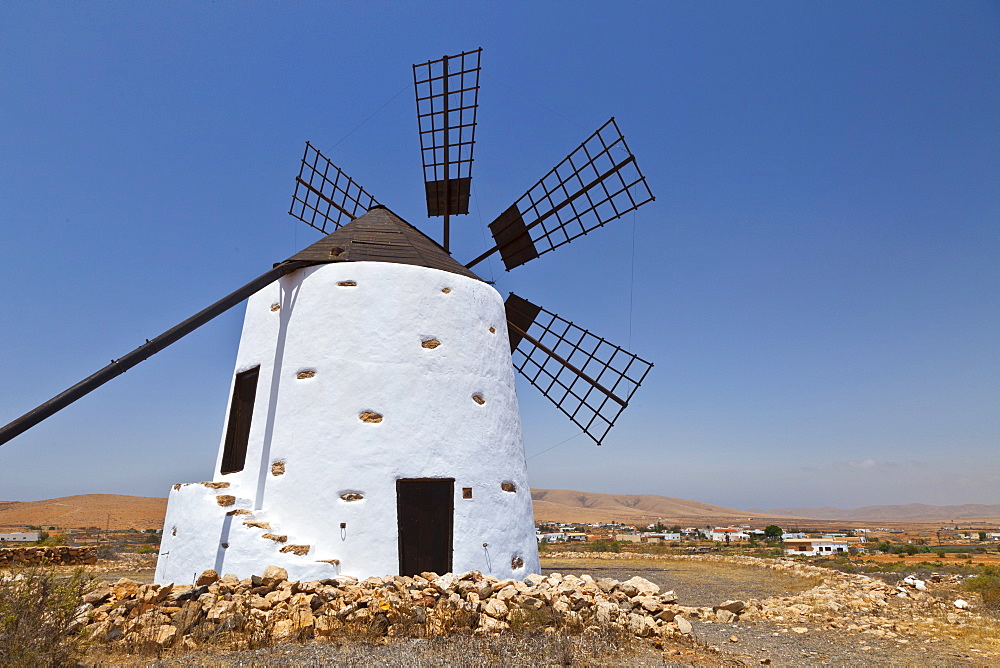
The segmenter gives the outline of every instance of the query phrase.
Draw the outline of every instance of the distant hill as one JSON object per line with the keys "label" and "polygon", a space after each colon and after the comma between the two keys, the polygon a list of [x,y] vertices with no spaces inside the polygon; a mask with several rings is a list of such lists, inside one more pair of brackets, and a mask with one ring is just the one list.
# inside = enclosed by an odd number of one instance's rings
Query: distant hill
{"label": "distant hill", "polygon": [[773,513],[752,512],[713,505],[692,500],[652,495],[606,494],[560,489],[531,489],[536,522],[586,522],[619,521],[626,522],[642,519],[679,519],[746,520],[750,518],[775,517]]}
{"label": "distant hill", "polygon": [[72,528],[93,527],[117,529],[162,528],[166,507],[166,498],[102,494],[88,494],[31,502],[0,502],[0,527],[23,527],[29,525],[53,525]]}
{"label": "distant hill", "polygon": [[[653,495],[604,494],[571,490],[531,489],[536,521],[570,522],[629,521],[665,519],[677,520],[736,521],[765,515],[690,500]],[[166,508],[166,498],[100,494],[91,494],[28,502],[0,502],[0,528],[52,524],[62,527],[105,527],[110,522],[111,529],[128,529],[161,528]]]}
{"label": "distant hill", "polygon": [[[829,507],[814,508],[802,507],[767,510],[741,510],[684,499],[653,495],[607,494],[561,489],[531,489],[536,522],[646,522],[658,520],[709,524],[768,519],[779,521],[793,519],[876,521],[954,520],[987,519],[1000,521],[1000,505],[971,504],[943,506],[920,504],[869,506],[853,509]],[[101,494],[89,494],[29,502],[0,501],[0,531],[31,525],[55,525],[69,528],[92,527],[119,529],[162,528],[167,498]]]}
{"label": "distant hill", "polygon": [[787,515],[810,519],[851,520],[866,521],[953,519],[993,519],[1000,518],[1000,504],[974,504],[948,505],[906,504],[904,505],[886,505],[868,506],[851,509],[832,507],[811,508],[807,507],[782,508],[758,512]]}

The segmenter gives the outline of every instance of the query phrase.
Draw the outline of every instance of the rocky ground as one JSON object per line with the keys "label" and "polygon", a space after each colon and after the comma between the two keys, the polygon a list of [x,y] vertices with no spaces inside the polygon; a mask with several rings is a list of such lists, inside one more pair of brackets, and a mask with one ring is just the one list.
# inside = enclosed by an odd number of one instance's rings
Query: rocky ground
{"label": "rocky ground", "polygon": [[[748,597],[746,610],[733,620],[701,616],[692,622],[692,637],[723,657],[754,663],[769,660],[772,665],[800,665],[804,663],[824,665],[1000,665],[1000,620],[968,609],[955,608],[954,601],[967,599],[948,578],[920,581],[910,578],[894,585],[867,576],[847,574],[790,560],[743,557],[698,556],[655,559],[629,554],[590,554],[583,561],[596,561],[601,572],[612,578],[635,572],[661,586],[677,590],[679,603],[719,596],[718,579],[729,580],[726,591],[741,591],[745,594],[772,592],[770,596]],[[581,560],[578,554],[549,554],[546,564],[563,570]]]}
{"label": "rocky ground", "polygon": [[[267,576],[241,581],[207,572],[197,588],[158,587],[129,580],[107,583],[90,594],[79,620],[95,643],[89,658],[92,665],[140,664],[225,666],[234,665],[555,665],[1000,665],[1000,619],[979,613],[975,599],[964,609],[954,606],[960,592],[946,579],[889,583],[867,576],[846,574],[792,560],[700,555],[657,559],[637,554],[547,554],[543,561],[547,571],[524,582],[498,581],[474,572],[460,575],[372,578],[359,583],[348,577],[317,583],[287,583],[279,569],[269,569]],[[251,649],[255,642],[277,646]]]}

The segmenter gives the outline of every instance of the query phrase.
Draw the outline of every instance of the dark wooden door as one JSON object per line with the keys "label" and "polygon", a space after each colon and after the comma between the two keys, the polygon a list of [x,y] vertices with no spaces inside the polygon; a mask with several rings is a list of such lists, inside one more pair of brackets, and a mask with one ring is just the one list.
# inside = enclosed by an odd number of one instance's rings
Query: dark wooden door
{"label": "dark wooden door", "polygon": [[454,497],[454,479],[399,479],[397,483],[397,505],[400,575],[414,575],[427,571],[443,574],[452,571],[452,544]]}

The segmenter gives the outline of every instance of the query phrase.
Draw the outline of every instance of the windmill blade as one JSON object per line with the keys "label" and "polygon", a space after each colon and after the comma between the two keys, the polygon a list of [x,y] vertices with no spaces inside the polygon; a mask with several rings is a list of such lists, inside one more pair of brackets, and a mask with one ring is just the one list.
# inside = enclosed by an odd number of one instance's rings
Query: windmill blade
{"label": "windmill blade", "polygon": [[547,310],[511,293],[505,303],[509,339],[514,367],[599,445],[613,425],[647,375],[653,364],[583,329]]}
{"label": "windmill blade", "polygon": [[413,65],[414,80],[421,154],[423,165],[428,217],[445,216],[468,213],[478,102],[481,48],[452,56],[445,56],[440,59]]}
{"label": "windmill blade", "polygon": [[324,233],[329,233],[360,216],[379,203],[358,184],[307,141],[294,192],[289,214]]}
{"label": "windmill blade", "polygon": [[508,271],[557,248],[655,199],[650,190],[615,121],[612,117],[488,226],[497,245],[466,265],[469,269],[499,250]]}

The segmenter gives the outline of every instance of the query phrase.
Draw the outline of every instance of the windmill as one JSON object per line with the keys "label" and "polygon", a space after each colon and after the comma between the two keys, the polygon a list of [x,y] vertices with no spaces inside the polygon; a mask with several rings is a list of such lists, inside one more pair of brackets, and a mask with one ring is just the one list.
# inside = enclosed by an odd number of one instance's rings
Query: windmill
{"label": "windmill", "polygon": [[495,246],[464,265],[450,255],[450,218],[468,213],[477,120],[481,48],[412,66],[428,218],[443,218],[440,244],[384,206],[307,141],[288,212],[325,236],[227,296],[0,429],[1,445],[242,301],[248,303],[213,481],[175,485],[170,493],[155,581],[189,582],[207,568],[246,577],[270,564],[285,567],[293,579],[321,579],[342,573],[358,576],[477,570],[514,578],[539,570],[513,370],[519,372],[599,446],[653,365],[636,355],[513,293],[505,300],[471,269],[496,253],[509,271],[575,240],[654,199],[613,117],[488,224]]}

